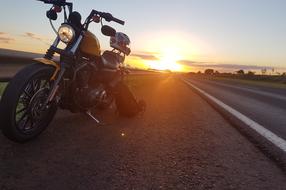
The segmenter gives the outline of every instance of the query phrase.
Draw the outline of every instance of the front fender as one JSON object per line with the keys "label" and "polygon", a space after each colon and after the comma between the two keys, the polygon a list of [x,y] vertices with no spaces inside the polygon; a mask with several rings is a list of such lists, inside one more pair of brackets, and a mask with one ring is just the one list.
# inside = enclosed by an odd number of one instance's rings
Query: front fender
{"label": "front fender", "polygon": [[37,58],[33,59],[33,60],[42,64],[48,65],[52,65],[51,66],[55,67],[55,70],[51,78],[51,80],[55,80],[55,79],[57,75],[60,70],[60,65],[57,63],[51,60],[44,58]]}

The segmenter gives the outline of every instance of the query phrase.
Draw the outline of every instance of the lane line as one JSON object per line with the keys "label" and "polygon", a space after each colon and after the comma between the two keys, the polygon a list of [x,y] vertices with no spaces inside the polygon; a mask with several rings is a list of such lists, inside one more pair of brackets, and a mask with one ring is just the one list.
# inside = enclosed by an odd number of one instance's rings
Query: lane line
{"label": "lane line", "polygon": [[231,107],[227,105],[221,101],[214,97],[209,94],[203,90],[194,85],[190,82],[184,79],[182,79],[185,83],[198,91],[208,98],[227,111],[233,115],[262,136],[279,148],[283,151],[286,152],[286,141],[261,125],[254,121],[249,118]]}

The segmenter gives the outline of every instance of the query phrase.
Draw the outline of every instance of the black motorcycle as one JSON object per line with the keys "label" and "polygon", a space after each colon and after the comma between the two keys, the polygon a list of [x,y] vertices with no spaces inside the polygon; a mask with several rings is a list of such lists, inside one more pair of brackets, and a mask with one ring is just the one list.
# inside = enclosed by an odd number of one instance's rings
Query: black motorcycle
{"label": "black motorcycle", "polygon": [[[90,14],[82,25],[81,16],[78,12],[73,11],[73,4],[64,0],[38,0],[48,4],[52,4],[52,8],[48,10],[46,14],[50,21],[51,25],[57,36],[54,42],[47,51],[44,57],[35,59],[37,63],[27,66],[15,75],[8,85],[1,99],[0,113],[1,119],[0,123],[4,135],[10,139],[17,142],[26,142],[36,137],[45,130],[54,117],[58,108],[67,109],[74,113],[82,112],[86,114],[99,124],[100,122],[93,114],[92,110],[97,109],[105,109],[115,102],[119,114],[128,117],[133,117],[143,110],[145,106],[144,101],[137,101],[123,80],[124,76],[128,73],[123,64],[126,56],[130,54],[131,51],[129,47],[130,42],[129,38],[126,34],[119,32],[109,26],[103,24],[103,20],[108,22],[112,21],[124,25],[124,21],[114,17],[109,13],[92,10]],[[101,33],[110,37],[110,46],[114,49],[101,53],[100,44],[96,36],[87,30],[91,22],[101,23]],[[52,21],[57,20],[58,14],[64,12],[64,22],[56,31]],[[59,54],[59,61],[54,61],[55,54]],[[60,43],[65,44],[65,49],[58,48]]]}

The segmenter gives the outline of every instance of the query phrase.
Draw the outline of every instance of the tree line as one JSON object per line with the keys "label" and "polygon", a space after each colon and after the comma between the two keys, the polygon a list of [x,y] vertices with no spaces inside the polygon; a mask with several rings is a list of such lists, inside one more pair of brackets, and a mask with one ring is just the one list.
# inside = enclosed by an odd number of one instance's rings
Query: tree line
{"label": "tree line", "polygon": [[[245,75],[252,76],[256,75],[256,72],[252,71],[247,71],[247,72],[242,69],[234,72],[235,73],[220,73],[219,71],[212,69],[206,69],[204,72],[204,74],[209,75],[214,75],[227,74],[234,75],[232,74],[241,75]],[[269,72],[268,74],[266,69],[262,69],[261,71],[261,75],[273,75],[286,77],[286,72],[281,73],[277,72],[276,73],[274,69],[272,69],[270,73]],[[200,71],[198,71],[198,74],[202,74],[202,72]]]}

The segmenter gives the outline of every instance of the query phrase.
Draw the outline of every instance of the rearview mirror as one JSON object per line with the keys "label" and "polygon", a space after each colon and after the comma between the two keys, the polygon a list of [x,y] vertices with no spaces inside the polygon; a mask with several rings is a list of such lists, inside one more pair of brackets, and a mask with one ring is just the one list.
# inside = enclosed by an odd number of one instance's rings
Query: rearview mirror
{"label": "rearview mirror", "polygon": [[113,28],[109,26],[105,25],[103,26],[102,26],[101,30],[102,34],[104,34],[106,36],[115,36],[116,32],[117,31]]}

